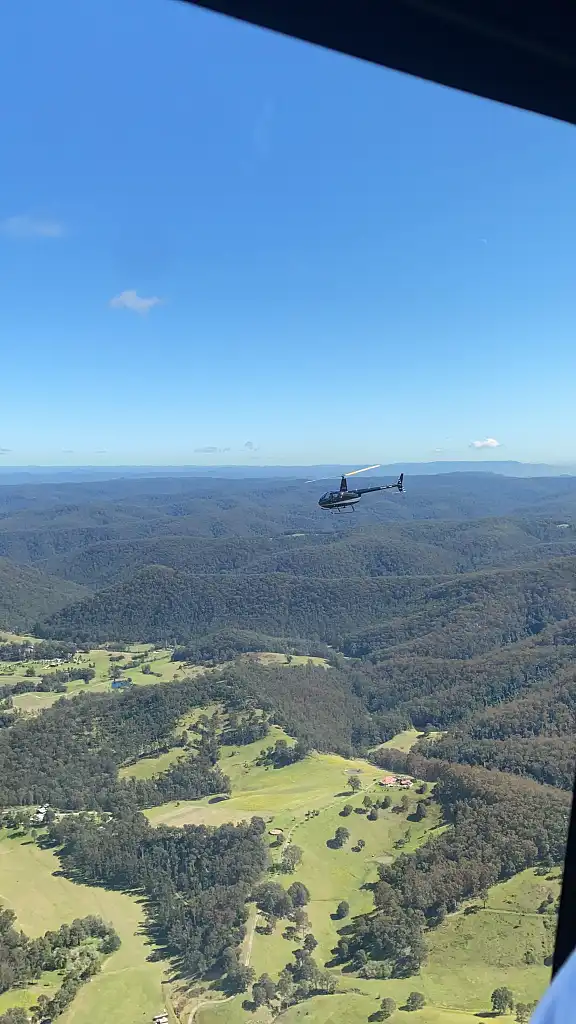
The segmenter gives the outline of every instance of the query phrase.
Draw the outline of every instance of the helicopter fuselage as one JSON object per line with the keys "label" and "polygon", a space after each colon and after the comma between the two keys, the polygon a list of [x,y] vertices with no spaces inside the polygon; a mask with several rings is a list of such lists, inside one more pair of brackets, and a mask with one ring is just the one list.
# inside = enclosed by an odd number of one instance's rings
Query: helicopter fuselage
{"label": "helicopter fuselage", "polygon": [[396,489],[400,492],[404,491],[403,480],[403,473],[396,483],[352,490],[347,489],[346,477],[343,477],[339,491],[325,492],[317,502],[322,509],[335,512],[353,512],[355,504],[359,502],[363,494],[384,490]]}
{"label": "helicopter fuselage", "polygon": [[346,490],[327,492],[320,498],[318,504],[322,509],[334,511],[347,510],[352,511],[355,504],[359,502],[363,494],[383,489],[380,487],[375,487],[356,490]]}

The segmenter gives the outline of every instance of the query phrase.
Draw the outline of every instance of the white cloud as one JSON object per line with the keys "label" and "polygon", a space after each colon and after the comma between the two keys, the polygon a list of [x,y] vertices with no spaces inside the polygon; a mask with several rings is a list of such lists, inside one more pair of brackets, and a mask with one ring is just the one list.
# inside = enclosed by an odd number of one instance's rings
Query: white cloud
{"label": "white cloud", "polygon": [[196,453],[206,454],[223,453],[229,452],[231,449],[228,447],[220,448],[216,446],[202,446],[204,447],[195,448],[194,451]]}
{"label": "white cloud", "polygon": [[12,450],[8,448],[1,447],[0,450],[0,455],[4,455],[10,453]]}
{"label": "white cloud", "polygon": [[250,441],[245,442],[243,446],[245,450],[253,451],[257,451],[258,447],[254,442],[249,440]]}
{"label": "white cloud", "polygon": [[0,231],[4,234],[14,238],[52,238],[61,237],[64,233],[64,228],[62,224],[56,221],[48,219],[36,218],[26,215],[9,217],[0,223]]}
{"label": "white cloud", "polygon": [[140,314],[145,314],[152,308],[161,303],[161,299],[155,296],[146,298],[139,296],[135,290],[126,290],[110,300],[110,306],[113,308],[125,308]]}
{"label": "white cloud", "polygon": [[492,449],[500,447],[501,443],[497,440],[493,438],[487,438],[483,440],[476,440],[471,442],[470,447],[477,449],[483,449],[487,448]]}

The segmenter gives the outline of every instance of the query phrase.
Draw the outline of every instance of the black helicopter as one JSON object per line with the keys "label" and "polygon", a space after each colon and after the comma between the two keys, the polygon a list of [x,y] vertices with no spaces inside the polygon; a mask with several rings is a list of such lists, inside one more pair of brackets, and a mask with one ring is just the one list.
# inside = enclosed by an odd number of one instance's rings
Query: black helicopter
{"label": "black helicopter", "polygon": [[364,494],[389,489],[397,489],[401,494],[404,490],[403,480],[404,476],[403,472],[396,483],[360,489],[349,490],[347,484],[347,477],[378,468],[378,465],[352,471],[342,476],[339,491],[329,491],[322,495],[318,503],[321,508],[332,512],[349,513],[354,511],[354,506]]}

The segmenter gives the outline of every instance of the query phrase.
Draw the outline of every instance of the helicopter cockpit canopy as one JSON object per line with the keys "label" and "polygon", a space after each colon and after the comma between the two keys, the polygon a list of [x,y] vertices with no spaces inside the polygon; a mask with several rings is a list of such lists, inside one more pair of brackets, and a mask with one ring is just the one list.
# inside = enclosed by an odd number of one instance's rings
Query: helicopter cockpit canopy
{"label": "helicopter cockpit canopy", "polygon": [[337,500],[341,494],[338,490],[333,492],[325,492],[320,499],[320,501],[324,501]]}

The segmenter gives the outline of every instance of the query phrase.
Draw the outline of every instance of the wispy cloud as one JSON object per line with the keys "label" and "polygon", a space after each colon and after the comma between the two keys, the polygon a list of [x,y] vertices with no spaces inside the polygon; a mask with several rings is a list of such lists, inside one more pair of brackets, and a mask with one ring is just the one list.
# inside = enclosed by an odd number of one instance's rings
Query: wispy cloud
{"label": "wispy cloud", "polygon": [[245,450],[252,451],[257,451],[258,447],[253,441],[249,440],[245,442],[243,446]]}
{"label": "wispy cloud", "polygon": [[62,453],[66,454],[70,454],[74,453],[74,450],[70,449],[62,449]]}
{"label": "wispy cloud", "polygon": [[97,449],[99,450],[95,450],[95,454],[106,454],[108,450],[106,449]]}
{"label": "wispy cloud", "polygon": [[125,290],[115,297],[111,299],[109,304],[113,308],[122,308],[130,310],[139,314],[146,314],[152,308],[162,302],[160,298],[155,296],[149,297],[140,297],[135,290]]}
{"label": "wispy cloud", "polygon": [[195,453],[204,454],[226,453],[232,450],[228,447],[222,448],[215,446],[204,446],[193,449]]}
{"label": "wispy cloud", "polygon": [[37,218],[26,215],[8,217],[0,223],[0,231],[5,235],[15,238],[54,238],[61,237],[64,233],[64,227],[60,222],[50,219]]}
{"label": "wispy cloud", "polygon": [[9,454],[12,450],[8,448],[0,447],[0,455],[2,455]]}
{"label": "wispy cloud", "polygon": [[477,449],[492,449],[500,447],[501,443],[497,440],[493,438],[486,438],[483,440],[476,440],[471,442],[470,447]]}

